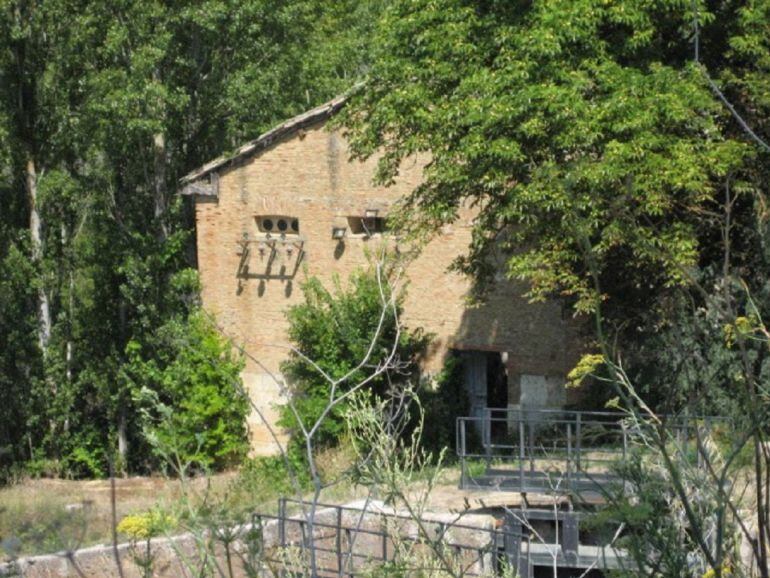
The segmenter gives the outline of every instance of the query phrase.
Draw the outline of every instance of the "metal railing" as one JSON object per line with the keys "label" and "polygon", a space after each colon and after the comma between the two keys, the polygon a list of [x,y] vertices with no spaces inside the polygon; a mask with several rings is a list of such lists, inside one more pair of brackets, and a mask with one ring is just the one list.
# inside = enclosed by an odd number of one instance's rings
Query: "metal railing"
{"label": "metal railing", "polygon": [[[261,559],[264,563],[266,576],[323,576],[352,577],[371,574],[373,570],[387,571],[387,564],[401,565],[401,569],[409,569],[411,563],[424,570],[427,558],[409,558],[420,550],[435,562],[439,554],[448,562],[455,576],[501,576],[505,568],[513,569],[520,578],[533,578],[536,567],[552,567],[554,563],[563,568],[623,569],[630,563],[627,553],[610,545],[585,547],[579,543],[579,527],[587,515],[569,510],[553,509],[504,509],[498,522],[463,523],[463,515],[443,516],[427,514],[419,521],[408,515],[362,507],[333,505],[281,498],[277,515],[254,514],[252,527],[259,528],[262,535]],[[551,524],[551,533],[533,532],[531,528],[539,523]],[[315,558],[315,575],[311,570],[310,553]]]}
{"label": "metal railing", "polygon": [[278,515],[253,514],[253,527],[264,528],[267,522],[274,521],[277,525],[277,536],[272,540],[265,540],[263,559],[267,567],[276,569],[279,576],[312,576],[310,561],[311,551],[315,561],[315,575],[353,577],[370,573],[375,568],[391,563],[409,563],[404,558],[406,543],[414,553],[416,547],[428,556],[441,554],[459,570],[461,576],[485,576],[501,574],[504,565],[512,565],[523,576],[530,576],[529,537],[519,530],[515,532],[503,528],[464,524],[459,519],[451,521],[427,518],[419,521],[401,514],[353,507],[319,503],[314,504],[282,497],[279,501]]}
{"label": "metal railing", "polygon": [[[551,409],[487,408],[482,417],[457,417],[456,449],[461,466],[461,488],[497,486],[511,491],[556,493],[599,492],[611,484],[622,483],[615,466],[627,458],[631,442],[640,432],[623,413],[596,411],[585,412]],[[699,442],[718,418],[707,417],[670,416],[663,418],[678,447],[700,467]]]}

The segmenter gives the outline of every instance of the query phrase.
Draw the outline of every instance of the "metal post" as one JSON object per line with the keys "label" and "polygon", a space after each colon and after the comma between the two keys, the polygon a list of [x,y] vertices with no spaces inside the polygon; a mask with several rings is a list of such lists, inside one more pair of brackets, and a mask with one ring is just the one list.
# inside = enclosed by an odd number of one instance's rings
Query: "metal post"
{"label": "metal post", "polygon": [[338,506],[337,508],[336,527],[336,544],[338,568],[338,573],[341,577],[343,570],[342,547],[342,538],[341,534],[342,530],[342,508]]}
{"label": "metal post", "polygon": [[353,560],[354,560],[352,548],[353,548],[353,542],[350,529],[346,527],[345,532],[348,548],[348,566],[350,569],[349,578],[354,578],[353,567]]}
{"label": "metal post", "polygon": [[315,553],[312,549],[313,546],[308,539],[308,535],[306,527],[306,521],[303,517],[298,520],[299,527],[301,540],[301,551],[303,555],[308,554],[311,568],[314,567]]}
{"label": "metal post", "polygon": [[582,434],[582,413],[578,412],[576,416],[576,470],[580,472],[582,467],[581,462]]}
{"label": "metal post", "polygon": [[383,562],[387,562],[387,529],[385,524],[383,524],[382,545],[382,558]]}
{"label": "metal post", "polygon": [[522,415],[520,413],[519,420],[519,469],[520,485],[519,490],[523,492],[524,490],[524,461],[525,457],[524,450],[524,424],[522,419]]}
{"label": "metal post", "polygon": [[701,451],[702,447],[701,434],[701,429],[700,427],[696,422],[695,427],[695,437],[696,459],[696,466],[699,470],[702,466],[702,455]]}
{"label": "metal post", "polygon": [[278,511],[279,521],[279,538],[282,549],[286,547],[286,530],[285,526],[286,514],[286,498],[279,498],[279,507]]}
{"label": "metal post", "polygon": [[[528,536],[526,542],[527,551],[526,554],[526,558],[523,565],[520,556],[519,571],[519,576],[529,578],[533,578],[534,573],[533,564],[531,558],[531,536]],[[520,568],[525,564],[525,569]]]}
{"label": "metal post", "polygon": [[572,424],[567,423],[567,455],[566,466],[567,486],[568,490],[572,490],[571,462],[572,460]]}
{"label": "metal post", "polygon": [[466,454],[466,421],[458,417],[458,426],[460,434],[461,476],[461,489],[465,489],[467,486],[467,475],[465,458]]}
{"label": "metal post", "polygon": [[569,564],[576,565],[578,561],[579,543],[579,521],[576,514],[570,512],[564,514],[562,521],[562,530],[560,534],[560,540],[564,557]]}
{"label": "metal post", "polygon": [[683,448],[684,452],[685,460],[690,461],[688,460],[689,422],[689,412],[687,408],[685,408],[684,423],[683,427],[684,437],[684,441]]}
{"label": "metal post", "polygon": [[627,438],[627,433],[625,423],[621,423],[622,436],[623,448],[623,454],[622,452],[623,461],[625,462],[627,458],[628,443]]}
{"label": "metal post", "polygon": [[532,419],[528,415],[527,421],[529,437],[528,444],[529,448],[530,466],[530,471],[533,472],[535,471],[534,456],[534,424]]}
{"label": "metal post", "polygon": [[524,576],[521,572],[522,561],[521,550],[523,535],[523,531],[521,522],[516,516],[509,512],[506,512],[504,520],[503,533],[503,542],[506,561],[509,567],[514,569],[517,576]]}

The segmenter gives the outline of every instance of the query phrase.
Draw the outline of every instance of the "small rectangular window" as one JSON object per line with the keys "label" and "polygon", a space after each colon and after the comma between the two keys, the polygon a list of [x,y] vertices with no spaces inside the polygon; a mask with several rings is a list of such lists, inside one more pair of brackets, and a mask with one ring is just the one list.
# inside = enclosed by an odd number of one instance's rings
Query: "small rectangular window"
{"label": "small rectangular window", "polygon": [[349,231],[353,235],[371,236],[375,234],[383,234],[387,229],[387,221],[385,217],[371,217],[351,216],[347,218]]}

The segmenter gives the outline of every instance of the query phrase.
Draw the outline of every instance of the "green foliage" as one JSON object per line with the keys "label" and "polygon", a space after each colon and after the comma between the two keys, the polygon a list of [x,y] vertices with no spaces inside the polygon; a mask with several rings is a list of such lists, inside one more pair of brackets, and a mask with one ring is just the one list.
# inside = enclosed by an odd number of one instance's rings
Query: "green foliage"
{"label": "green foliage", "polygon": [[261,502],[266,502],[268,497],[275,497],[291,495],[297,490],[292,483],[292,475],[299,476],[298,482],[304,487],[307,482],[307,468],[297,468],[293,465],[287,465],[286,461],[280,456],[272,456],[270,457],[259,457],[245,460],[240,466],[237,486],[238,491],[250,496],[252,500],[257,499]]}
{"label": "green foliage", "polygon": [[185,467],[189,464],[199,467],[219,469],[238,463],[248,449],[245,421],[250,406],[242,389],[239,374],[244,363],[231,352],[230,344],[220,336],[203,312],[195,312],[187,320],[173,319],[160,328],[157,341],[152,349],[145,349],[137,342],[129,342],[129,363],[125,370],[132,382],[135,394],[134,400],[143,410],[145,433],[156,456],[162,459],[161,465],[171,462],[175,467]]}
{"label": "green foliage", "polygon": [[83,427],[68,437],[67,444],[63,444],[63,454],[60,461],[61,470],[69,477],[78,478],[102,478],[108,470],[107,457],[104,452],[100,433],[94,428]]}
{"label": "green foliage", "polygon": [[[615,547],[625,548],[638,568],[638,575],[682,576],[705,575],[709,568],[698,549],[697,538],[692,528],[688,525],[682,502],[676,498],[670,473],[661,465],[659,457],[644,456],[645,451],[638,447],[624,462],[617,464],[616,473],[623,478],[625,487],[621,490],[615,488],[608,496],[608,507],[602,509],[594,515],[590,525],[594,528],[600,528],[609,523],[610,527],[624,524],[624,530]],[[706,523],[718,508],[718,501],[708,487],[708,478],[693,471],[685,472],[680,468],[679,473],[685,480],[689,493],[699,496],[689,504],[698,520]],[[728,518],[722,521],[724,534],[719,538],[722,542],[724,560],[729,560],[737,551],[735,542],[737,534],[733,519]],[[682,468],[682,464],[672,452],[671,456],[677,463],[677,467]]]}
{"label": "green foliage", "polygon": [[[571,299],[578,311],[592,311],[602,298],[614,297],[626,304],[625,319],[642,314],[671,287],[686,283],[689,270],[709,255],[719,228],[703,215],[723,193],[724,180],[731,178],[746,194],[765,188],[765,162],[706,82],[706,68],[716,77],[729,72],[742,83],[754,82],[752,90],[730,92],[740,111],[766,106],[768,77],[767,2],[739,8],[715,2],[668,0],[641,3],[588,0],[531,3],[464,0],[403,0],[394,2],[377,27],[377,52],[367,81],[347,111],[346,124],[352,129],[354,150],[365,158],[384,148],[378,180],[390,182],[404,157],[425,151],[431,158],[423,181],[405,205],[405,228],[418,235],[455,219],[462,208],[472,203],[479,211],[469,252],[457,265],[483,282],[494,276],[496,255],[506,255],[509,276],[529,280],[533,299],[558,294]],[[693,7],[697,7],[701,36],[701,65],[692,62]],[[729,61],[720,50],[726,41],[733,48]],[[594,274],[603,284],[598,295]]]}
{"label": "green foliage", "polygon": [[[0,407],[0,485],[13,474],[14,465],[25,457],[24,447],[29,443],[27,424],[33,420],[37,409],[29,377],[39,371],[40,359],[35,347],[36,322],[30,304],[34,303],[33,270],[23,252],[24,246],[23,242],[9,244],[7,252],[0,259],[0,391],[4,400]],[[0,244],[3,231],[0,227]]]}
{"label": "green foliage", "polygon": [[[453,450],[456,442],[456,417],[469,415],[470,407],[467,391],[465,387],[461,359],[456,356],[449,356],[440,374],[431,382],[423,381],[416,392],[417,397],[424,412],[424,422],[430,426],[423,429],[421,437],[422,448],[436,457],[447,448]],[[448,454],[450,458],[456,454],[451,450]]]}
{"label": "green foliage", "polygon": [[[760,387],[770,379],[770,358],[765,337],[759,331],[770,312],[770,286],[764,272],[768,266],[759,264],[752,279],[755,290],[750,296],[738,282],[703,273],[698,282],[715,288],[706,302],[694,304],[691,299],[682,298],[670,304],[667,324],[652,334],[645,334],[639,345],[632,350],[628,362],[632,377],[649,403],[659,407],[664,412],[675,412],[686,406],[695,414],[724,416],[749,428],[768,422],[766,415],[752,400],[754,387]],[[654,387],[659,383],[666,383],[666,388]]]}
{"label": "green foliage", "polygon": [[52,552],[69,551],[81,547],[88,523],[88,513],[83,509],[71,511],[58,504],[49,506],[44,515],[40,515],[30,518],[24,518],[12,526],[14,532],[9,536],[4,536],[0,543],[0,548],[12,558],[18,557],[19,551],[30,552]]}
{"label": "green foliage", "polygon": [[[0,1],[0,262],[0,388],[4,402],[0,410],[0,480],[25,460],[48,464],[43,470],[76,477],[106,474],[106,458],[119,444],[126,452],[114,460],[119,467],[139,472],[154,463],[143,440],[132,378],[137,360],[156,362],[160,373],[171,363],[152,356],[154,346],[170,351],[157,337],[175,323],[179,333],[197,304],[194,284],[179,282],[191,261],[191,211],[177,196],[177,179],[192,169],[254,137],[277,122],[337,95],[353,84],[366,67],[372,26],[384,3],[379,0],[328,2],[317,0],[216,0],[168,4],[134,0],[124,2]],[[43,235],[39,255],[34,254],[28,238],[31,205],[26,180],[30,163],[34,162]],[[48,298],[52,322],[51,341],[41,350],[37,309],[42,294]],[[184,399],[164,392],[164,404]],[[187,399],[183,414],[200,403]]]}
{"label": "green foliage", "polygon": [[[405,382],[416,369],[415,363],[425,346],[425,339],[419,331],[408,331],[400,326],[401,294],[393,301],[386,269],[378,276],[376,267],[354,272],[344,284],[337,278],[332,289],[325,289],[317,278],[311,278],[303,284],[304,302],[291,308],[287,314],[290,325],[289,336],[296,349],[280,369],[290,385],[294,411],[288,405],[282,406],[279,424],[293,433],[293,452],[301,452],[304,443],[299,433],[300,423],[309,430],[320,419],[330,402],[332,381],[336,383],[335,399],[366,380],[365,389],[379,395],[384,394],[392,384]],[[345,399],[334,405],[319,425],[314,440],[315,449],[320,449],[334,444],[344,435],[346,427],[344,418],[349,406]],[[375,375],[375,370],[390,359],[398,360],[399,371],[386,370]]]}

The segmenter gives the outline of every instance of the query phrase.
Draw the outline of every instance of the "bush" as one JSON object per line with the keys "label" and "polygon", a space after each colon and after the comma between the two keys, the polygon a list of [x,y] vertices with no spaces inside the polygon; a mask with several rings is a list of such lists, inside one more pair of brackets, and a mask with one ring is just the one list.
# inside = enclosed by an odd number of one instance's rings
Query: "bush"
{"label": "bush", "polygon": [[103,449],[97,441],[93,443],[84,442],[82,445],[75,445],[62,459],[62,469],[67,472],[70,477],[79,478],[99,478],[103,477],[103,473],[108,470]]}
{"label": "bush", "polygon": [[238,463],[248,451],[247,433],[245,421],[250,406],[241,386],[239,374],[243,364],[233,353],[229,344],[216,330],[211,321],[201,312],[194,312],[185,321],[175,320],[165,325],[160,333],[159,346],[150,357],[143,357],[139,344],[129,343],[130,369],[135,387],[134,400],[142,408],[145,434],[162,466],[167,465],[170,457],[176,466],[183,464],[195,464],[205,468],[221,469]]}
{"label": "bush", "polygon": [[[270,497],[277,497],[283,495],[290,495],[296,491],[292,484],[291,475],[283,458],[279,456],[267,456],[245,460],[240,469],[239,477],[237,481],[237,489],[242,492],[261,502]],[[305,469],[295,469],[295,475],[299,476],[298,482],[304,487],[307,483],[307,474]]]}
{"label": "bush", "polygon": [[[381,396],[393,382],[405,382],[416,367],[416,361],[425,348],[426,340],[420,331],[409,332],[404,327],[397,338],[397,315],[401,313],[402,294],[396,301],[396,307],[383,311],[383,293],[386,300],[391,298],[391,290],[387,282],[380,283],[373,268],[353,272],[344,288],[338,277],[334,279],[334,288],[328,291],[317,278],[312,278],[302,285],[305,302],[291,308],[288,313],[290,339],[296,348],[334,380],[350,375],[339,387],[339,395],[348,390],[373,373],[373,368],[386,361],[395,343],[397,348],[396,356],[406,369],[398,372],[384,372],[367,382],[366,389]],[[294,408],[305,426],[314,424],[329,403],[330,384],[315,367],[295,353],[280,367],[290,386]],[[335,406],[321,424],[314,439],[316,450],[335,445],[345,432],[345,415],[349,404],[343,401]],[[299,425],[289,406],[282,406],[279,424],[294,434],[290,450],[296,456],[301,456],[303,451],[297,435]],[[365,358],[374,339],[374,344],[370,358],[364,366],[358,367]]]}
{"label": "bush", "polygon": [[132,514],[123,518],[116,528],[117,532],[126,536],[132,541],[145,540],[162,535],[176,527],[177,522],[173,517],[157,509],[138,514]]}
{"label": "bush", "polygon": [[[457,417],[469,415],[470,407],[467,390],[464,385],[462,361],[456,354],[448,357],[443,369],[439,375],[431,382],[422,382],[417,394],[425,413],[424,417],[425,423],[431,425],[423,429],[421,441],[423,448],[437,456],[444,448],[454,449],[456,436],[455,427]],[[454,452],[447,452],[447,456],[454,456]]]}

